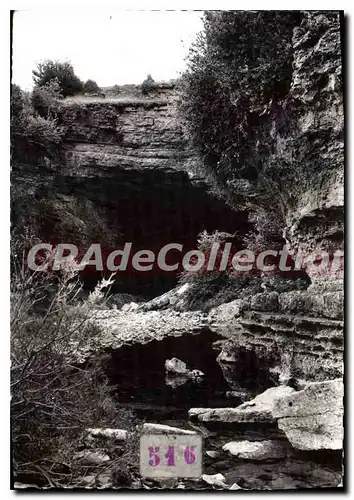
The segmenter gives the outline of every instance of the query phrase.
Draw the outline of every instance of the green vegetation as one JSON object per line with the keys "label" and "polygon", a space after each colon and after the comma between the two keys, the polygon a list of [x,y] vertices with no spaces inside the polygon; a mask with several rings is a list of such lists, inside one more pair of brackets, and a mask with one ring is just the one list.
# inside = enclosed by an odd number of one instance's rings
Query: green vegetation
{"label": "green vegetation", "polygon": [[189,134],[204,160],[203,169],[215,184],[215,190],[228,198],[233,205],[244,201],[243,192],[249,197],[252,187],[263,175],[262,159],[269,154],[269,128],[267,120],[272,110],[288,93],[292,75],[292,36],[294,26],[299,23],[300,13],[291,11],[215,11],[204,13],[204,31],[198,37],[189,54],[187,70],[179,83],[181,94],[181,103],[180,110]]}
{"label": "green vegetation", "polygon": [[[191,272],[185,271],[181,273],[179,284],[188,283],[190,286],[186,294],[186,302],[191,310],[200,310],[207,311],[223,303],[231,301],[237,298],[241,298],[252,293],[262,292],[261,284],[258,273],[254,271],[246,273],[244,272],[239,273],[234,270],[229,261],[225,271],[215,270],[207,270],[206,265],[197,272]],[[226,242],[237,243],[237,236],[217,231],[211,234],[204,231],[198,236],[197,249],[201,251],[206,255],[210,254],[214,243],[219,243],[221,250]]]}
{"label": "green vegetation", "polygon": [[68,62],[64,62],[47,60],[38,64],[36,69],[32,72],[35,85],[41,87],[56,79],[59,85],[61,92],[64,97],[71,96],[83,91],[83,83],[75,74],[73,66]]}
{"label": "green vegetation", "polygon": [[156,86],[156,84],[154,80],[151,75],[150,73],[141,85],[141,91],[143,95],[148,95],[155,90]]}
{"label": "green vegetation", "polygon": [[56,118],[60,103],[60,101],[63,97],[61,90],[60,85],[57,79],[54,79],[49,81],[49,82],[42,86],[35,86],[32,92],[31,100],[34,110],[38,112],[39,115],[45,118]]}
{"label": "green vegetation", "polygon": [[62,130],[58,125],[57,121],[54,115],[55,105],[53,101],[49,98],[52,92],[51,85],[46,86],[41,92],[35,90],[32,99],[29,93],[22,91],[18,85],[12,85],[11,94],[11,154],[14,161],[24,161],[42,158],[46,156],[53,157],[58,153],[62,138]]}
{"label": "green vegetation", "polygon": [[83,86],[83,91],[86,93],[93,93],[101,91],[97,83],[94,81],[90,79],[86,81]]}
{"label": "green vegetation", "polygon": [[[21,263],[21,259],[14,259],[11,286],[11,398],[13,462],[15,480],[42,486],[69,487],[79,486],[88,469],[79,462],[73,461],[73,453],[82,449],[84,445],[83,430],[97,426],[132,429],[135,423],[131,412],[117,407],[103,369],[105,357],[99,353],[88,362],[79,361],[77,353],[100,333],[94,323],[94,308],[105,302],[107,288],[112,284],[112,280],[103,280],[86,298],[78,299],[82,294],[82,286],[79,281],[77,268],[69,263],[58,272],[45,272],[29,273]],[[91,466],[91,473],[95,476],[101,473],[115,475],[117,468],[128,474],[130,465],[135,457],[128,441],[126,448],[122,450],[113,445],[107,450],[112,459],[108,467],[99,463]],[[13,239],[13,255],[18,254],[17,241]]]}

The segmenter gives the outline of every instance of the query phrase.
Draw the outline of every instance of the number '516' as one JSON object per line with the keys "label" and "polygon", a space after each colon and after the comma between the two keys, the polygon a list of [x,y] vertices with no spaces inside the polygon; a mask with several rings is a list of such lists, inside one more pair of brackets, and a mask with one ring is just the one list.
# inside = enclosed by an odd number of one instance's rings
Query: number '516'
{"label": "number '516'", "polygon": [[[162,450],[161,451],[159,446],[155,447],[151,446],[148,448],[149,452],[149,465],[155,467],[161,465],[161,453],[166,460],[166,466],[175,466],[175,446],[168,446],[166,453],[164,454]],[[186,446],[183,454],[185,463],[190,465],[196,462],[196,458],[195,451],[196,446]]]}

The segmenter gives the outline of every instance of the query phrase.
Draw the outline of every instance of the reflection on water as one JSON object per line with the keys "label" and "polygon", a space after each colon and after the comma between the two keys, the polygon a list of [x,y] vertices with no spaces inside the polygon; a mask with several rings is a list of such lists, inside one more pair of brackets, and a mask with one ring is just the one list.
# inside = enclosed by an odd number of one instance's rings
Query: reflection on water
{"label": "reflection on water", "polygon": [[[211,344],[219,339],[216,335],[207,331],[195,336],[165,339],[164,341],[122,348],[113,352],[107,366],[107,372],[111,381],[117,388],[117,395],[120,405],[131,408],[138,419],[186,429],[197,429],[204,437],[204,448],[209,454],[204,453],[203,464],[203,473],[208,474],[222,473],[230,485],[235,482],[244,489],[266,489],[271,490],[334,487],[340,483],[342,472],[342,461],[341,452],[334,451],[304,452],[292,450],[291,455],[284,459],[256,461],[237,459],[222,451],[223,445],[229,441],[240,440],[259,441],[273,439],[290,446],[276,424],[223,424],[216,422],[206,428],[189,421],[188,410],[192,407],[234,407],[242,403],[248,394],[248,399],[262,392],[265,388],[261,380],[254,380],[254,388],[243,388],[241,383],[238,390],[231,391],[224,379],[220,368],[216,360],[216,354]],[[202,371],[206,375],[198,382],[182,377],[166,377],[165,360],[175,357],[183,360],[187,365]]]}

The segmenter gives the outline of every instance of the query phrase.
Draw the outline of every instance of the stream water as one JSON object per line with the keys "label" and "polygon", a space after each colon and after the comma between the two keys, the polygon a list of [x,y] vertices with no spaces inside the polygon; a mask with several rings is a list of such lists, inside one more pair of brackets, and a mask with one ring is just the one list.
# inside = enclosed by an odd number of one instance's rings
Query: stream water
{"label": "stream water", "polygon": [[[217,354],[211,344],[221,338],[209,331],[187,337],[168,338],[161,342],[151,342],[145,345],[128,346],[112,352],[107,370],[110,378],[117,388],[117,396],[120,406],[131,409],[139,421],[170,425],[179,428],[196,430],[195,423],[189,421],[188,410],[192,407],[235,407],[243,402],[240,398],[227,398],[226,393],[230,389],[216,360]],[[229,486],[235,483],[246,489],[289,489],[335,487],[340,483],[342,474],[342,453],[335,451],[302,452],[293,449],[276,424],[224,424],[217,422],[200,429],[204,437],[203,473],[210,474],[223,473]],[[290,451],[286,458],[277,458],[260,461],[237,459],[222,450],[222,446],[230,441],[240,440],[259,441],[274,439]],[[190,369],[199,369],[206,375],[201,382],[195,383],[190,380],[177,387],[170,386],[165,373],[165,360],[176,357],[184,361]],[[267,381],[254,379],[251,384],[248,376],[245,389],[249,394],[249,399],[265,390],[269,386]],[[210,456],[206,451],[213,452]]]}

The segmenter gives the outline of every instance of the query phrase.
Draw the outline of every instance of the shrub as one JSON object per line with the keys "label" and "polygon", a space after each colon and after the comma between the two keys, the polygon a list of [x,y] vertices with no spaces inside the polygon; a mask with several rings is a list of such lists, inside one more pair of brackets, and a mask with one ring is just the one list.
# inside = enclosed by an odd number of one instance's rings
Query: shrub
{"label": "shrub", "polygon": [[[242,204],[252,198],[254,186],[263,176],[262,159],[269,154],[270,130],[268,121],[270,109],[287,95],[292,78],[292,36],[294,26],[298,24],[302,13],[290,11],[215,11],[204,13],[204,32],[199,35],[189,54],[187,70],[179,82],[181,97],[180,111],[189,134],[203,158],[203,169],[213,180],[216,192],[220,191],[230,199],[233,205]],[[276,185],[269,180],[262,185],[269,201],[278,191]]]}
{"label": "shrub", "polygon": [[[235,271],[231,265],[231,258],[234,251],[238,250],[239,243],[236,234],[232,235],[227,233],[216,231],[211,234],[204,231],[198,236],[197,249],[203,252],[206,256],[206,263],[214,242],[220,243],[220,253],[216,261],[215,269],[211,270],[206,270],[206,265],[196,272],[183,271],[180,276],[179,283],[188,283],[191,285],[186,292],[186,302],[190,309],[207,311],[223,303],[239,298],[242,292],[248,287],[252,287],[253,294],[261,290],[258,273],[254,271],[248,273],[244,272],[239,273]],[[218,266],[223,246],[227,242],[231,242],[233,246],[229,261],[224,271],[219,271]]]}
{"label": "shrub", "polygon": [[147,95],[151,93],[151,92],[155,90],[156,86],[155,82],[150,73],[141,85],[141,90],[143,95]]}
{"label": "shrub", "polygon": [[95,93],[100,91],[100,89],[96,82],[90,79],[86,81],[83,86],[83,91],[86,93]]}
{"label": "shrub", "polygon": [[121,86],[120,86],[116,84],[112,88],[112,92],[114,95],[121,94],[122,90]]}
{"label": "shrub", "polygon": [[[110,280],[102,282],[81,304],[75,300],[81,289],[75,265],[66,265],[55,275],[50,272],[28,273],[23,265],[17,265],[15,260],[13,267],[11,289],[11,399],[13,463],[15,479],[23,482],[60,487],[72,487],[78,485],[87,470],[73,461],[73,454],[82,447],[82,432],[89,427],[122,426],[131,428],[132,416],[129,412],[119,410],[111,397],[111,391],[102,368],[103,355],[91,356],[89,362],[79,362],[78,351],[94,341],[98,331],[93,322],[94,315],[93,308],[105,298],[104,290],[111,284]],[[97,472],[102,471],[102,466],[92,467]],[[108,467],[113,469],[115,462]]]}
{"label": "shrub", "polygon": [[74,95],[81,92],[83,88],[83,84],[79,78],[75,74],[73,66],[69,62],[65,62],[46,60],[37,65],[37,68],[32,72],[35,85],[41,87],[47,84],[52,80],[57,80],[59,84],[62,94],[65,97]]}
{"label": "shrub", "polygon": [[39,115],[34,108],[29,94],[23,91],[16,85],[12,85],[11,100],[11,152],[13,160],[28,160],[33,161],[33,157],[37,158],[47,156],[52,156],[58,153],[59,147],[62,139],[63,131],[58,125],[56,119],[49,116],[45,118]]}
{"label": "shrub", "polygon": [[[216,231],[211,234],[204,231],[199,235],[197,248],[206,255],[206,264],[208,261],[208,257],[215,242],[220,244],[219,254],[216,259],[216,264],[214,270],[207,270],[206,265],[196,272],[183,271],[178,279],[180,284],[186,283],[190,285],[184,296],[188,309],[208,311],[212,308],[224,303],[237,299],[243,299],[254,294],[272,290],[281,293],[286,291],[307,289],[311,280],[301,271],[289,272],[280,272],[276,266],[273,272],[265,273],[255,267],[249,271],[237,271],[232,265],[231,261],[235,252],[244,248],[253,251],[255,255],[266,249],[278,250],[283,247],[283,241],[277,239],[277,232],[278,226],[276,220],[274,224],[265,217],[263,227],[259,227],[261,219],[256,220],[255,227],[259,229],[253,230],[243,238],[241,244],[237,239],[237,235],[231,235],[227,233]],[[220,271],[218,267],[222,254],[223,246],[226,242],[232,243],[229,259],[225,271]],[[265,259],[266,264],[276,264],[275,258]]]}
{"label": "shrub", "polygon": [[34,110],[41,116],[45,118],[56,118],[59,107],[59,103],[63,96],[61,90],[60,85],[57,79],[54,79],[49,81],[49,82],[42,86],[37,86],[33,88],[31,99]]}

